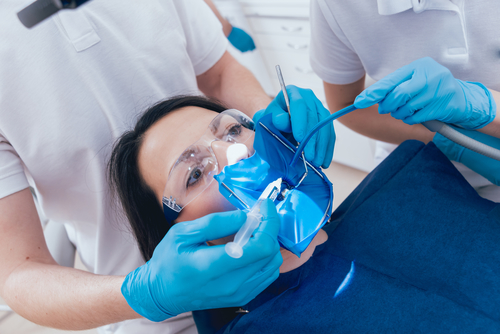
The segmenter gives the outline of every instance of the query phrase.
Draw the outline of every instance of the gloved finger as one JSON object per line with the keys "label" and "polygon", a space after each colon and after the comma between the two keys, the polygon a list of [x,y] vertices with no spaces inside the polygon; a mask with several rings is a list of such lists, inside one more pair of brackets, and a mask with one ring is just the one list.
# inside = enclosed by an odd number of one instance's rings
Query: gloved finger
{"label": "gloved finger", "polygon": [[280,218],[277,212],[276,206],[272,200],[267,199],[262,202],[260,209],[260,213],[262,214],[262,222],[256,230],[254,236],[258,232],[262,232],[266,233],[277,242],[277,237],[281,224]]}
{"label": "gloved finger", "polygon": [[279,276],[279,268],[278,268],[262,282],[257,286],[247,295],[245,299],[242,299],[240,303],[236,303],[240,305],[245,305],[255,298],[263,291],[273,283]]}
{"label": "gloved finger", "polygon": [[[252,275],[249,275],[246,280],[240,282],[237,287],[232,287],[231,289],[236,288],[234,294],[228,298],[228,302],[234,305],[237,304],[242,305],[246,304],[271,284],[279,275],[279,269],[283,261],[281,253],[278,253],[268,264],[258,270],[252,270]],[[249,273],[250,271],[241,272],[245,274]]]}
{"label": "gloved finger", "polygon": [[241,287],[245,287],[242,293],[237,293],[233,296],[236,297],[231,301],[233,305],[244,305],[248,303],[273,283],[279,276],[279,268],[282,262],[281,253],[279,259],[281,261],[277,262],[271,267],[266,268],[266,270],[261,272],[258,278],[252,277],[249,281],[244,283]]}
{"label": "gloved finger", "polygon": [[407,103],[392,113],[391,112],[391,116],[397,119],[403,120],[406,123],[411,125],[416,124],[414,120],[412,122],[412,116],[420,115],[418,117],[424,121],[429,119],[425,119],[428,115],[428,110],[424,110],[429,102],[426,97],[421,94],[416,96],[411,100]]}
{"label": "gloved finger", "polygon": [[[198,258],[203,257],[203,261],[197,261],[205,263],[211,267],[209,271],[215,275],[218,273],[222,274],[231,272],[235,269],[245,267],[263,260],[265,262],[262,266],[273,258],[279,251],[279,245],[277,240],[277,236],[280,226],[280,220],[273,202],[270,200],[265,200],[261,206],[262,222],[253,234],[253,236],[243,247],[243,254],[241,258],[237,259],[232,258],[226,253],[223,245],[215,246],[194,245],[196,250],[198,250]],[[225,221],[230,225],[231,221]]]}
{"label": "gloved finger", "polygon": [[324,161],[322,165],[323,168],[328,168],[330,165],[333,159],[334,150],[336,138],[335,130],[332,121],[331,129],[331,133],[328,144]]}
{"label": "gloved finger", "polygon": [[410,102],[413,98],[421,93],[425,89],[427,85],[427,81],[425,75],[418,75],[415,71],[411,79],[403,82],[399,85],[395,87],[393,91],[388,94],[385,99],[379,102],[378,113],[383,114],[390,113],[395,111],[399,108]]}
{"label": "gloved finger", "polygon": [[273,275],[274,271],[278,270],[283,261],[280,251],[270,259],[264,259],[246,266],[229,270],[223,270],[218,272],[211,266],[204,278],[209,278],[206,283],[207,296],[210,296],[210,291],[213,291],[213,296],[217,295],[219,297],[225,296],[230,298],[239,292],[241,294],[252,290],[263,282],[267,280],[269,276]]}
{"label": "gloved finger", "polygon": [[[326,151],[328,147],[328,143],[330,139],[331,133],[331,125],[326,125],[317,132],[317,138],[315,151],[315,155],[312,161],[315,166],[319,166],[323,165],[327,153]],[[325,118],[321,114],[318,118],[318,122]]]}
{"label": "gloved finger", "polygon": [[252,119],[255,124],[257,124],[260,119],[264,116],[266,115],[266,109],[262,109],[258,111],[253,115]]}
{"label": "gloved finger", "polygon": [[234,210],[236,211],[223,212],[211,214],[192,221],[178,223],[173,226],[169,232],[175,233],[176,235],[174,239],[182,240],[184,245],[187,246],[197,244],[203,244],[207,241],[213,240],[229,236],[237,232],[246,220],[246,214],[240,210]]}
{"label": "gloved finger", "polygon": [[283,93],[281,90],[276,96],[268,107],[267,110],[271,105],[273,109],[273,113],[278,111],[275,109],[280,109],[281,111],[289,113],[288,112],[288,111],[284,97]]}
{"label": "gloved finger", "polygon": [[433,113],[429,113],[430,108],[426,108],[424,107],[423,109],[415,111],[416,112],[412,115],[403,119],[403,123],[404,122],[409,125],[420,124],[429,120],[433,120],[436,119],[436,116],[433,116]]}
{"label": "gloved finger", "polygon": [[288,113],[284,111],[275,111],[277,112],[273,112],[273,123],[275,127],[279,130],[283,132],[289,133],[292,132],[290,117]]}
{"label": "gloved finger", "polygon": [[307,133],[309,122],[308,117],[312,114],[316,117],[315,105],[317,102],[321,103],[313,93],[311,90],[299,88],[293,85],[288,85],[286,89],[290,100],[291,123],[294,137],[298,142],[301,142]]}
{"label": "gloved finger", "polygon": [[367,88],[360,94],[355,98],[354,106],[359,109],[366,108],[378,103],[384,99],[395,87],[399,85],[403,82],[408,80],[412,77],[414,65],[413,63],[400,68]]}
{"label": "gloved finger", "polygon": [[282,263],[281,253],[277,253],[272,259],[264,259],[240,268],[234,268],[231,270],[225,270],[218,272],[211,266],[207,271],[207,275],[203,274],[205,279],[210,278],[205,284],[206,290],[205,294],[208,296],[214,296],[230,298],[239,292],[240,294],[246,291],[251,291],[256,286],[267,279]]}
{"label": "gloved finger", "polygon": [[[317,154],[316,150],[316,146],[319,139],[319,134],[323,132],[324,128],[322,128],[313,135],[307,144],[304,149],[305,156],[308,161],[314,162]],[[316,111],[309,111],[307,115],[307,122],[306,135],[319,121],[319,116]]]}

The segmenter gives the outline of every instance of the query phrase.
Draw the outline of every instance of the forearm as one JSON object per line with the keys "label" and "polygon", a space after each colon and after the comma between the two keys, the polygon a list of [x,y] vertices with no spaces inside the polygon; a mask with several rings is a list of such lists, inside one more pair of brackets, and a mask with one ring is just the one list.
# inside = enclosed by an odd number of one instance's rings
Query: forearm
{"label": "forearm", "polygon": [[356,110],[352,113],[339,118],[340,122],[351,129],[370,138],[394,144],[400,144],[406,140],[413,139],[426,143],[432,140],[434,134],[428,130],[422,125],[418,124],[414,125],[408,125],[401,121],[391,117],[390,114],[382,115],[378,113],[378,104],[368,108]]}
{"label": "forearm", "polygon": [[478,130],[479,131],[486,134],[499,138],[500,138],[500,112],[499,108],[500,104],[500,92],[489,89],[490,92],[495,101],[497,107],[495,119],[489,124],[486,126]]}
{"label": "forearm", "polygon": [[251,117],[258,111],[267,107],[272,100],[264,91],[257,80],[250,71],[236,61],[230,54],[226,52],[219,62],[211,69],[197,78],[200,90],[208,96],[215,97],[231,107],[242,111]]}
{"label": "forearm", "polygon": [[271,98],[266,94],[260,84],[250,71],[240,64],[235,62],[232,66],[226,69],[223,74],[221,80],[221,88],[219,93],[220,99],[240,110],[252,117],[256,112],[266,107],[271,102]]}
{"label": "forearm", "polygon": [[[434,134],[428,130],[422,125],[409,125],[386,114],[384,115],[378,113],[378,104],[368,108],[356,110],[340,118],[340,122],[354,131],[373,139],[395,144],[399,144],[408,139],[415,139],[426,143],[432,140]],[[354,103],[355,98],[364,88],[364,77],[353,84],[343,85],[336,85],[325,83],[325,89],[327,102],[330,112],[335,112]]]}
{"label": "forearm", "polygon": [[3,287],[2,296],[9,306],[20,315],[31,321],[44,326],[70,330],[79,330],[92,328],[129,319],[141,317],[130,308],[122,295],[120,290],[124,277],[116,276],[106,276],[96,275],[76,269],[54,265],[29,261],[16,268],[9,276]]}

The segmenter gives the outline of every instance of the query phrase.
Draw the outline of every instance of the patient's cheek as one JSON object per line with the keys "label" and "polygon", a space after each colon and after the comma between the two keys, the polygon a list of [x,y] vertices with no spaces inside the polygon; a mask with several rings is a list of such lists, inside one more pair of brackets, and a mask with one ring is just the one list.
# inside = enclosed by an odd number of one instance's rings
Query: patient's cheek
{"label": "patient's cheek", "polygon": [[212,182],[210,186],[201,194],[195,199],[191,202],[182,210],[180,215],[177,220],[178,222],[194,220],[212,213],[221,212],[232,211],[237,209],[218,191],[218,182]]}
{"label": "patient's cheek", "polygon": [[[205,191],[182,210],[177,222],[194,220],[212,213],[221,212],[232,211],[237,209],[218,191],[218,182],[213,182]],[[209,245],[217,245],[224,244],[233,240],[235,235],[231,235],[226,237],[214,240],[208,242]]]}

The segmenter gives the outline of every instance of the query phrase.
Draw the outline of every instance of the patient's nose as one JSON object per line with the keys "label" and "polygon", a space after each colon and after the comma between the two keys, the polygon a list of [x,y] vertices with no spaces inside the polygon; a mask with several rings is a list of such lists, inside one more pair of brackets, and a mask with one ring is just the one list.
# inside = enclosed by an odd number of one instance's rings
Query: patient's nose
{"label": "patient's nose", "polygon": [[211,143],[212,149],[217,159],[218,163],[220,167],[218,168],[223,168],[229,164],[233,164],[243,159],[248,157],[248,151],[247,147],[243,144],[237,144],[229,142],[221,141],[215,141]]}

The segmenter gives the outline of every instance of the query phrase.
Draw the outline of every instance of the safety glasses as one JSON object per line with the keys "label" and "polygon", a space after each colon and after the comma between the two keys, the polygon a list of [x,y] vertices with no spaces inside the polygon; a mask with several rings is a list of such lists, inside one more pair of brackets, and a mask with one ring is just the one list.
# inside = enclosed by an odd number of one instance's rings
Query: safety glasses
{"label": "safety glasses", "polygon": [[248,151],[253,153],[254,123],[247,115],[235,109],[228,109],[216,116],[209,125],[204,135],[197,141],[186,149],[179,157],[170,170],[166,185],[163,193],[162,200],[164,215],[168,222],[172,223],[179,215],[182,209],[184,208],[208,188],[214,179],[214,175],[219,174],[219,164],[212,146],[215,141],[246,144]]}

